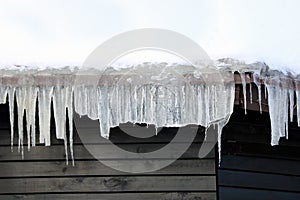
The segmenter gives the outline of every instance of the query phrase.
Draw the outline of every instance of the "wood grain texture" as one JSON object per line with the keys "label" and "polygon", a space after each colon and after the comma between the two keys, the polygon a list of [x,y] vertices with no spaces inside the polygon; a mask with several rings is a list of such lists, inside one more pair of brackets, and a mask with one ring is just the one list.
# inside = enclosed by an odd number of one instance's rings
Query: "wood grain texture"
{"label": "wood grain texture", "polygon": [[216,180],[214,176],[158,176],[116,176],[112,177],[106,176],[108,177],[75,177],[71,178],[67,177],[55,178],[23,178],[5,179],[1,179],[0,188],[0,193],[4,194],[7,193],[13,194],[18,193],[50,193],[65,192],[63,193],[72,192],[106,192],[143,191],[194,191],[215,191],[216,189],[215,182]]}
{"label": "wood grain texture", "polygon": [[221,167],[220,169],[242,170],[247,171],[264,173],[275,174],[287,175],[294,176],[300,176],[300,161],[290,160],[285,160],[283,161],[279,159],[269,158],[252,157],[244,156],[223,155],[222,158]]}
{"label": "wood grain texture", "polygon": [[242,171],[223,170],[219,171],[219,185],[224,186],[224,185],[228,186],[243,187],[256,188],[273,190],[286,191],[296,192],[300,192],[300,177],[295,176],[279,175],[267,174],[250,172]]}
{"label": "wood grain texture", "polygon": [[[18,177],[34,177],[36,176],[41,177],[45,176],[46,177],[65,176],[63,177],[78,176],[97,176],[120,175],[130,175],[130,174],[123,172],[118,171],[106,166],[100,162],[96,160],[88,160],[86,161],[76,161],[75,166],[66,166],[66,163],[63,161],[48,161],[42,162],[38,161],[34,162],[25,162],[21,161],[15,162],[0,162],[0,177],[11,177],[9,178]],[[166,167],[160,170],[152,172],[146,173],[148,175],[173,175],[188,174],[192,175],[197,174],[215,174],[215,163],[208,159],[199,159],[195,160],[178,160]]]}
{"label": "wood grain texture", "polygon": [[266,190],[259,190],[243,188],[220,187],[219,187],[220,199],[221,200],[241,200],[241,198],[244,200],[251,200],[255,199],[256,200],[296,200],[300,199],[300,193],[282,192],[278,191]]}
{"label": "wood grain texture", "polygon": [[285,200],[296,200],[300,199],[300,156],[299,158],[300,147],[299,126],[298,128],[295,118],[293,123],[289,123],[289,139],[281,138],[280,145],[274,146],[270,146],[270,123],[268,113],[262,113],[250,111],[245,116],[243,110],[239,109],[235,109],[230,121],[223,130],[222,153],[223,151],[221,166],[218,170],[218,182],[219,196],[220,200],[233,200],[244,199],[248,200],[253,199],[272,200],[276,199]]}
{"label": "wood grain texture", "polygon": [[89,193],[75,194],[38,194],[16,195],[0,195],[0,200],[17,200],[21,199],[32,200],[51,200],[55,199],[64,200],[80,200],[84,199],[91,200],[116,200],[120,199],[125,200],[216,200],[216,192],[172,192],[148,193],[142,192],[144,193],[103,193],[93,194]]}

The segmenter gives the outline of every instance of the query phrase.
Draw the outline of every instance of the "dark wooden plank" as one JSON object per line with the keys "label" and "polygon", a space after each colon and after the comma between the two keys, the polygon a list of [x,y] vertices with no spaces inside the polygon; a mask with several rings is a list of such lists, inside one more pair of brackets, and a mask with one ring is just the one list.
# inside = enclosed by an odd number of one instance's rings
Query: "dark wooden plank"
{"label": "dark wooden plank", "polygon": [[[242,142],[248,142],[262,144],[266,144],[270,145],[271,137],[271,133],[270,126],[264,125],[255,124],[248,122],[231,122],[224,128],[223,133],[223,138],[226,142],[226,140]],[[289,127],[289,139],[281,138],[279,144],[282,146],[293,146],[300,147],[300,140],[299,129],[297,128]]]}
{"label": "dark wooden plank", "polygon": [[261,157],[268,157],[272,158],[281,159],[299,160],[300,144],[300,140],[299,129],[296,122],[290,123],[289,126],[289,139],[281,138],[278,146],[270,146],[271,135],[270,122],[268,114],[266,113],[261,114],[257,112],[249,112],[246,116],[243,110],[239,109],[235,109],[228,124],[224,127],[222,137],[222,153],[224,154],[245,155]]}
{"label": "dark wooden plank", "polygon": [[294,176],[280,175],[268,174],[248,172],[239,171],[225,170],[219,170],[218,175],[219,173],[219,186],[242,187],[252,188],[259,189],[257,188],[263,189],[276,190],[287,191],[300,192],[300,177]]}
{"label": "dark wooden plank", "polygon": [[0,193],[9,193],[13,194],[18,193],[47,193],[70,192],[110,192],[133,191],[180,191],[216,191],[216,181],[215,176],[151,176],[153,177],[145,176],[121,176],[119,177],[88,177],[66,178],[24,178],[2,179],[0,183]]}
{"label": "dark wooden plank", "polygon": [[223,142],[222,145],[222,153],[226,154],[230,154],[246,156],[253,156],[270,158],[288,160],[294,160],[298,161],[300,160],[299,153],[299,147],[291,146],[285,146],[279,145],[273,146],[266,144],[259,144],[251,143],[251,141],[250,141],[246,143],[236,142],[230,143],[232,142]]}
{"label": "dark wooden plank", "polygon": [[284,192],[268,190],[259,190],[251,189],[239,188],[223,187],[219,187],[219,199],[222,200],[242,200],[240,199],[247,200],[254,200],[252,199],[259,200],[296,200],[300,199],[300,193],[296,193]]}
{"label": "dark wooden plank", "polygon": [[[24,150],[24,159],[28,161],[31,160],[65,160],[65,150],[64,146],[60,145],[56,146],[41,146],[31,147],[30,151]],[[140,153],[151,152],[157,150],[166,144],[119,144],[118,147],[131,152]],[[0,146],[0,161],[18,160],[22,160],[21,154],[20,154],[15,146],[14,151],[15,152],[11,152],[10,146]],[[83,145],[74,145],[74,151],[75,159],[95,159],[88,151]],[[198,158],[198,153],[200,148],[202,144],[193,143],[183,154],[181,158]],[[127,159],[123,155],[117,154],[115,156],[111,155],[111,151],[106,147],[103,146],[105,145],[99,144],[102,145],[101,151],[102,149],[102,155],[101,159]],[[164,158],[169,159],[173,157],[177,151],[181,152],[182,146],[185,146],[185,144],[179,144],[173,144],[173,151],[171,153],[167,152],[162,152],[159,156],[159,158]],[[214,150],[207,155],[207,158],[214,158]],[[107,153],[103,152],[107,150]]]}
{"label": "dark wooden plank", "polygon": [[222,155],[221,169],[242,170],[257,172],[271,173],[282,174],[291,175],[295,175],[300,176],[300,161],[284,160],[278,159],[264,158],[254,157],[238,156],[226,155]]}
{"label": "dark wooden plank", "polygon": [[7,200],[15,200],[19,199],[34,200],[51,200],[55,199],[64,200],[80,200],[84,199],[93,200],[114,200],[118,199],[127,200],[164,200],[200,200],[215,200],[217,195],[213,192],[175,192],[173,193],[117,193],[92,194],[86,193],[88,194],[42,194],[20,195],[0,195],[0,199]]}
{"label": "dark wooden plank", "polygon": [[[0,177],[26,177],[61,176],[67,177],[68,176],[101,176],[116,175],[120,174],[125,175],[130,175],[130,174],[118,171],[106,166],[100,162],[95,160],[91,160],[89,161],[76,161],[75,166],[66,166],[66,163],[64,161],[32,162],[0,162]],[[146,174],[163,174],[167,175],[184,174],[215,174],[215,161],[212,159],[200,159],[198,160],[178,160],[174,162],[170,165],[160,170]]]}

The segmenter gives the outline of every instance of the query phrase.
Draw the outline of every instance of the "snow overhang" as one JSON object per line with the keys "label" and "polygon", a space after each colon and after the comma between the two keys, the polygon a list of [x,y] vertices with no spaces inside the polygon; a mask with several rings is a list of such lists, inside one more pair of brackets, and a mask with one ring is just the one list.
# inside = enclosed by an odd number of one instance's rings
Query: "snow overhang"
{"label": "snow overhang", "polygon": [[[36,102],[38,98],[39,121],[40,131],[39,142],[50,145],[50,115],[51,101],[53,101],[57,131],[56,137],[64,140],[67,146],[67,137],[65,129],[66,123],[69,123],[69,127],[73,127],[73,106],[79,115],[87,115],[90,119],[99,119],[101,135],[108,138],[110,128],[125,122],[153,124],[158,127],[178,127],[190,124],[196,124],[207,127],[213,124],[219,125],[219,143],[222,129],[228,121],[233,110],[236,84],[242,84],[244,99],[245,114],[247,109],[246,84],[256,85],[258,93],[259,110],[262,111],[261,100],[263,87],[266,91],[271,123],[271,145],[277,145],[280,137],[288,137],[288,123],[292,118],[295,104],[297,108],[298,123],[300,127],[300,91],[299,76],[294,74],[272,69],[265,64],[260,62],[249,64],[233,59],[227,58],[214,61],[218,69],[209,70],[196,68],[192,65],[160,63],[144,63],[133,66],[129,65],[120,69],[108,68],[104,71],[93,69],[81,70],[80,67],[72,66],[47,67],[13,66],[5,66],[0,69],[1,76],[0,87],[0,103],[5,103],[9,100],[11,125],[13,122],[14,98],[16,98],[19,120],[19,148],[23,149],[23,119],[26,110],[27,131],[31,140],[28,145],[35,146],[35,134],[34,129],[35,123]],[[70,144],[72,150],[72,130],[70,130]],[[69,121],[65,121],[68,111]],[[170,109],[164,109],[166,104]],[[11,133],[13,138],[13,127]],[[156,115],[159,109],[160,114]]]}

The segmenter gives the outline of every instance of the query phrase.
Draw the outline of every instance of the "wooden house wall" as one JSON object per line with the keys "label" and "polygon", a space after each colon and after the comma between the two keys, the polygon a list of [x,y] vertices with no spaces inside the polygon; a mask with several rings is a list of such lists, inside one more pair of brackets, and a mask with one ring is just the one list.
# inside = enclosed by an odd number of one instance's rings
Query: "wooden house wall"
{"label": "wooden house wall", "polygon": [[[75,168],[71,165],[66,166],[64,145],[62,141],[55,138],[55,127],[52,118],[52,136],[51,140],[52,144],[49,148],[39,144],[28,152],[25,144],[24,146],[25,150],[24,160],[22,160],[16,146],[17,142],[17,131],[15,131],[14,152],[10,151],[10,137],[9,124],[8,105],[0,105],[0,199],[85,199],[105,199],[109,200],[122,199],[193,199],[213,200],[217,198],[215,154],[213,150],[205,159],[198,159],[198,152],[204,138],[203,128],[201,129],[197,137],[189,149],[185,152],[181,158],[165,168],[155,172],[143,174],[130,174],[117,171],[106,166],[93,158],[82,144],[76,132],[74,140]],[[165,128],[157,137],[153,137],[146,139],[135,139],[125,134],[116,127],[111,132],[111,140],[120,147],[132,152],[150,152],[167,144],[175,135],[177,129]],[[85,127],[85,131],[95,131]],[[107,159],[116,159],[108,155]]]}
{"label": "wooden house wall", "polygon": [[[289,123],[289,139],[281,138],[279,146],[270,146],[271,134],[271,127],[268,112],[259,113],[258,109],[257,92],[256,87],[253,85],[253,104],[249,102],[250,97],[248,92],[247,97],[248,108],[255,111],[248,110],[246,115],[244,114],[241,88],[237,88],[237,95],[236,102],[240,102],[236,107],[230,121],[223,130],[222,143],[222,161],[218,171],[218,178],[219,200],[250,200],[255,199],[260,200],[296,200],[300,199],[300,129],[297,125],[297,120],[295,115],[292,123]],[[263,94],[263,110],[268,111],[267,102]]]}

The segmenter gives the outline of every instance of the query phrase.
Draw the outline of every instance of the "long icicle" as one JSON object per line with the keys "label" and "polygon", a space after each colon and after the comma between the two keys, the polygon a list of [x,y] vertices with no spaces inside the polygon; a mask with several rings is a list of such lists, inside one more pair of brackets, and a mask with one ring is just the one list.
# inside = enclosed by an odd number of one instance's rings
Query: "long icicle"
{"label": "long icicle", "polygon": [[289,98],[290,112],[290,122],[293,122],[294,108],[294,93],[295,93],[294,89],[289,89]]}
{"label": "long icicle", "polygon": [[14,133],[14,101],[15,89],[14,87],[10,87],[8,90],[9,106],[10,123],[11,133],[11,151],[13,151],[13,147]]}
{"label": "long icicle", "polygon": [[72,86],[68,86],[67,88],[66,86],[66,106],[68,111],[69,127],[69,138],[70,152],[72,161],[72,165],[75,166],[74,158],[73,147],[73,94],[74,90]]}
{"label": "long icicle", "polygon": [[59,139],[63,139],[64,141],[65,153],[66,159],[66,163],[68,166],[68,152],[67,145],[66,126],[66,89],[64,86],[58,85],[54,88],[53,93],[53,102],[54,114],[56,129],[56,138]]}
{"label": "long icicle", "polygon": [[39,116],[40,122],[39,120],[40,128],[40,143],[45,143],[46,146],[50,146],[50,123],[51,107],[51,103],[53,88],[52,86],[40,86],[38,94]]}
{"label": "long icicle", "polygon": [[30,137],[31,139],[31,145],[34,146],[36,145],[36,127],[35,122],[36,124],[36,117],[35,119],[36,113],[36,109],[37,93],[38,89],[34,86],[30,86],[27,93],[28,97],[26,112],[27,128],[28,146],[28,150],[30,150]]}
{"label": "long icicle", "polygon": [[244,72],[240,72],[240,76],[241,78],[243,91],[244,103],[245,114],[247,114],[247,104],[246,89],[246,79],[245,81],[246,76]]}
{"label": "long icicle", "polygon": [[26,88],[24,87],[19,87],[17,88],[16,89],[16,99],[17,103],[18,119],[18,137],[19,135],[18,142],[18,150],[19,152],[21,148],[21,151],[22,159],[24,159],[24,150],[23,146],[24,140],[23,126],[23,122],[25,107],[27,98]]}

